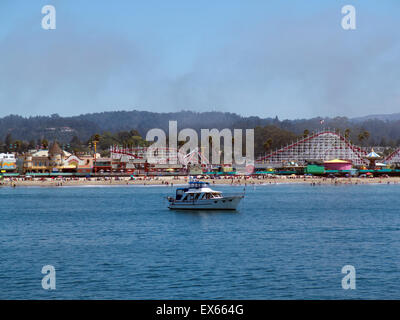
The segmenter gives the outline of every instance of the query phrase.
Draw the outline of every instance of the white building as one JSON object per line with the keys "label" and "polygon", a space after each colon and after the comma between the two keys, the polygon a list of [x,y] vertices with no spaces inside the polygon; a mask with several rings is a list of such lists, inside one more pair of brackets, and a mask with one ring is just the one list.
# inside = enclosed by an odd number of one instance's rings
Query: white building
{"label": "white building", "polygon": [[0,170],[3,171],[14,171],[16,168],[16,159],[14,154],[8,153],[0,153]]}

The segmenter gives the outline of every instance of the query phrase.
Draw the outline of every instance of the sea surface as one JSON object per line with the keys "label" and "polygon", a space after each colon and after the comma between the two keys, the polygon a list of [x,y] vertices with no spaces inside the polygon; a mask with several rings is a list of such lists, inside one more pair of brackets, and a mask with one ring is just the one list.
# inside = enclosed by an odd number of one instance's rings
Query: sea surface
{"label": "sea surface", "polygon": [[[247,186],[245,198],[237,212],[177,212],[167,210],[165,197],[173,192],[175,188],[166,186],[64,187],[34,187],[0,188],[0,299],[400,299],[400,185],[380,185],[316,186],[283,184],[284,185]],[[53,265],[56,271],[56,290],[42,289],[43,265]],[[356,271],[356,290],[343,290],[342,285],[344,265],[353,265]],[[225,192],[242,192],[244,187],[214,186]]]}

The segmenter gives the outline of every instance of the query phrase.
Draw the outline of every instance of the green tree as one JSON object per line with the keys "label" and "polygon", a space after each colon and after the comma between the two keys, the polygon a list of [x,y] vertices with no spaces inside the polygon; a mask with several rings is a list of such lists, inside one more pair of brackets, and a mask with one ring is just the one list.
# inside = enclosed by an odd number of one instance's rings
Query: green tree
{"label": "green tree", "polygon": [[367,141],[369,139],[370,135],[371,134],[367,131],[364,131],[363,134],[364,137]]}
{"label": "green tree", "polygon": [[12,150],[13,146],[13,141],[11,133],[9,133],[6,135],[5,142],[5,148],[7,152],[10,152]]}
{"label": "green tree", "polygon": [[267,139],[263,146],[266,152],[268,152],[271,148],[273,140],[270,138],[268,139]]}
{"label": "green tree", "polygon": [[96,141],[99,142],[101,138],[100,134],[97,133],[93,135],[93,137],[92,141]]}
{"label": "green tree", "polygon": [[130,130],[130,135],[133,136],[140,136],[141,137],[140,133],[136,130],[135,129],[131,129],[133,130]]}
{"label": "green tree", "polygon": [[35,141],[32,139],[29,141],[28,148],[30,150],[35,149],[36,147]]}
{"label": "green tree", "polygon": [[348,140],[350,136],[350,132],[351,132],[349,128],[347,128],[346,130],[345,128],[344,136],[346,140]]}
{"label": "green tree", "polygon": [[364,137],[363,133],[361,133],[358,135],[358,139],[360,143],[361,145],[364,139]]}
{"label": "green tree", "polygon": [[47,139],[43,139],[41,140],[41,144],[45,150],[46,149],[47,149],[49,145],[49,143]]}

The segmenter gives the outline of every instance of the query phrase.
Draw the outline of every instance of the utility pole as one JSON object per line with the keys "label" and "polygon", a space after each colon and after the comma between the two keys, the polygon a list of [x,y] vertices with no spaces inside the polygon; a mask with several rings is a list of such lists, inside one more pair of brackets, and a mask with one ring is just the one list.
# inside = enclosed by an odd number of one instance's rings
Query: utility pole
{"label": "utility pole", "polygon": [[95,140],[93,141],[94,147],[94,162],[95,176],[97,172],[97,165],[95,164],[97,164],[96,160],[97,160],[96,156],[97,158],[97,143],[100,141]]}

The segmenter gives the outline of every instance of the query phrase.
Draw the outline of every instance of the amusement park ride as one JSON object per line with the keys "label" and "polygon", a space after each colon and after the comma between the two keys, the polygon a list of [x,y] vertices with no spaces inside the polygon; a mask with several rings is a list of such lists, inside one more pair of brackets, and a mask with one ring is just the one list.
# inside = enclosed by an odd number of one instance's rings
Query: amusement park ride
{"label": "amusement park ride", "polygon": [[352,144],[337,132],[329,130],[323,130],[298,140],[280,149],[258,158],[256,163],[274,164],[279,165],[286,162],[294,161],[300,165],[304,165],[306,162],[319,161],[325,161],[335,159],[349,160],[355,165],[365,165],[369,163],[365,158],[367,152],[361,148]]}
{"label": "amusement park ride", "polygon": [[[160,164],[167,164],[173,159],[178,159],[178,163],[186,166],[191,163],[209,164],[208,160],[197,148],[186,154],[180,150],[172,148],[158,148],[156,151],[158,160]],[[147,155],[147,148],[141,148],[143,147],[135,148],[125,148],[117,146],[112,146],[110,150],[111,155],[115,158],[118,158],[118,155],[123,155],[129,157],[129,159],[141,159],[145,160]]]}
{"label": "amusement park ride", "polygon": [[[341,159],[351,161],[353,165],[369,165],[369,160],[367,159],[368,149],[354,145],[339,133],[334,130],[325,129],[298,140],[281,148],[264,155],[256,158],[255,165],[278,166],[290,162],[295,162],[299,165],[304,165],[308,162],[319,161],[326,161],[334,159]],[[198,148],[186,154],[180,150],[169,148],[159,148],[157,151],[160,164],[168,164],[171,159],[178,159],[177,163],[185,167],[196,162],[204,167],[211,166],[207,158]],[[124,148],[117,146],[112,146],[110,150],[112,157],[120,158],[122,155],[132,159],[146,161],[146,148]],[[382,160],[388,164],[400,163],[400,148]]]}
{"label": "amusement park ride", "polygon": [[[171,163],[175,163],[180,166],[187,169],[191,165],[198,164],[205,168],[206,168],[210,165],[208,160],[201,152],[198,147],[187,154],[182,151],[177,149],[171,148],[159,148],[155,150],[157,158],[157,165],[167,165]],[[150,167],[147,161],[147,148],[141,147],[131,148],[116,146],[117,145],[110,147],[110,152],[112,160],[117,160],[121,161],[130,162],[138,164],[143,164],[146,168]]]}

